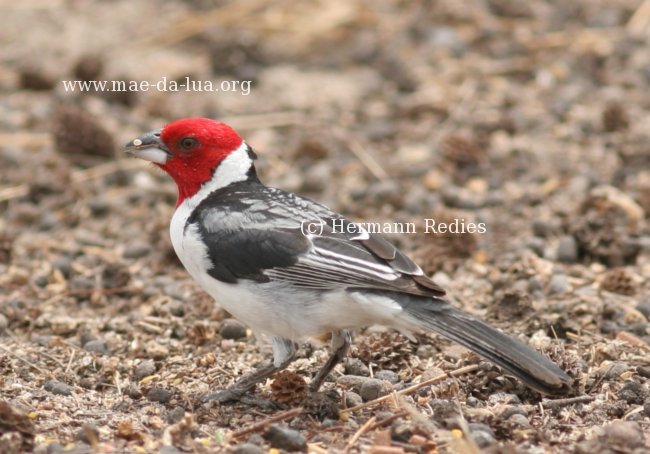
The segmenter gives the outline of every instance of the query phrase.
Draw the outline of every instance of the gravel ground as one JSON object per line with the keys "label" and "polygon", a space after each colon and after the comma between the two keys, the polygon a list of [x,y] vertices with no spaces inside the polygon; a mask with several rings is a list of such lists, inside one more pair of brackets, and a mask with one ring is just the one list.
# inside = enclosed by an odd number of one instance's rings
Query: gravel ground
{"label": "gravel ground", "polygon": [[[316,2],[297,5],[286,0],[227,2],[154,0],[150,2],[34,0],[0,8],[4,18],[0,59],[0,452],[125,452],[261,453],[269,450],[325,452],[512,452],[641,453],[650,450],[650,6],[649,0],[512,1]],[[322,339],[304,344],[294,365],[255,392],[276,402],[275,409],[201,404],[201,395],[222,388],[269,356],[268,348],[217,306],[192,282],[175,257],[166,231],[176,197],[174,184],[157,169],[124,156],[119,145],[173,119],[196,115],[218,118],[233,125],[259,153],[259,172],[266,183],[310,196],[361,222],[415,222],[417,234],[387,234],[447,290],[455,304],[524,340],[560,364],[576,381],[570,395],[557,401],[544,398],[466,350],[426,332],[414,343],[376,326],[355,334],[353,355],[329,377],[321,394],[309,395],[305,384],[328,355]],[[66,93],[61,80],[157,80],[251,81],[250,93],[159,92]],[[485,233],[425,234],[425,219],[485,223]]]}

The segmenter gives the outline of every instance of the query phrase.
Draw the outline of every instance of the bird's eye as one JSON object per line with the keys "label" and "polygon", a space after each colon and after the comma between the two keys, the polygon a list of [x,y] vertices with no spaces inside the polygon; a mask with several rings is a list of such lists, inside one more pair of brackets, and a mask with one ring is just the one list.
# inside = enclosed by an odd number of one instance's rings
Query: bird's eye
{"label": "bird's eye", "polygon": [[182,138],[179,142],[180,146],[183,150],[188,151],[194,148],[199,145],[199,143],[195,138],[189,137],[184,137],[186,138]]}

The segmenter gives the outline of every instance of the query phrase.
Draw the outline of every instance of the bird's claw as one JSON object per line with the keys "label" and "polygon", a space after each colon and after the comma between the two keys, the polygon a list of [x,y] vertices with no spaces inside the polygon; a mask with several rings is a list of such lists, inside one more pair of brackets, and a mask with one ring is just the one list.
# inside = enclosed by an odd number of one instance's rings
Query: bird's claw
{"label": "bird's claw", "polygon": [[204,403],[211,402],[215,402],[221,404],[237,401],[241,399],[244,394],[244,391],[229,388],[224,390],[209,394],[203,397],[202,400]]}
{"label": "bird's claw", "polygon": [[241,403],[247,405],[261,408],[267,410],[276,410],[280,408],[280,405],[268,399],[261,397],[246,394],[247,390],[235,389],[230,388],[225,390],[214,393],[204,396],[202,400],[204,403],[215,402],[219,404],[224,404]]}

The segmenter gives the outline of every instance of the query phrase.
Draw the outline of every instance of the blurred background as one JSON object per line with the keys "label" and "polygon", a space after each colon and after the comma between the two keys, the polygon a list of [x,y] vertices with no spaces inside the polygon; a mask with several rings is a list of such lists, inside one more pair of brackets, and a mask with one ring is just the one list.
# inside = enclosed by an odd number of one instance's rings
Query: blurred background
{"label": "blurred background", "polygon": [[[232,367],[243,351],[258,354],[250,335],[231,345],[219,332],[224,317],[187,277],[172,252],[167,231],[176,196],[175,184],[155,168],[124,156],[120,146],[138,135],[181,117],[206,116],[232,124],[259,154],[258,169],[264,182],[317,199],[357,221],[423,223],[424,218],[486,223],[486,234],[442,235],[388,235],[409,253],[465,308],[522,334],[543,333],[539,346],[578,376],[593,377],[592,390],[622,391],[632,379],[636,391],[587,424],[587,414],[571,416],[579,424],[597,426],[641,407],[650,396],[647,380],[633,367],[649,365],[638,352],[647,351],[650,333],[650,0],[616,0],[328,1],[175,1],[27,0],[16,4],[0,1],[0,251],[0,330],[10,349],[37,365],[35,369],[5,352],[8,370],[4,393],[32,407],[45,381],[110,393],[132,389],[129,401],[147,415],[142,403],[152,385],[139,383],[136,367],[149,360],[174,401],[161,411],[189,410],[186,397],[228,381],[229,375],[250,366]],[[250,92],[136,92],[66,91],[62,81],[185,81],[187,76],[196,81],[250,81]],[[64,401],[56,401],[37,423],[36,440],[72,441],[83,417],[55,427],[44,423]],[[215,362],[194,363],[181,388],[168,358],[202,358],[217,349],[221,373],[212,375]],[[432,360],[413,346],[406,378],[416,376]],[[624,363],[623,372],[606,378],[589,376],[605,362]],[[110,440],[120,411],[116,410],[108,423],[97,422],[99,440]],[[637,345],[612,351],[607,340],[631,335]],[[553,439],[578,444],[582,431],[567,428]],[[483,382],[467,387],[464,398],[481,388],[487,397],[493,389]],[[447,355],[448,367],[463,365],[467,357]],[[158,447],[147,422],[141,439]],[[495,443],[512,436],[512,428],[502,426]],[[557,353],[556,336],[574,348]],[[640,424],[647,429],[648,419],[639,409]],[[532,430],[551,430],[538,420]],[[117,434],[123,445],[137,439]],[[216,428],[234,421],[211,420]]]}

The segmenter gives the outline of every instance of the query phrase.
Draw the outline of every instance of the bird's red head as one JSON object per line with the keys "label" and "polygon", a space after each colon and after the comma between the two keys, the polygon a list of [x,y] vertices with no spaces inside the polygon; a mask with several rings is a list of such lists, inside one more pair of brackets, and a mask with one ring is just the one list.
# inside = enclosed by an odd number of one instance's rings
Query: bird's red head
{"label": "bird's red head", "polygon": [[178,186],[179,196],[178,203],[198,192],[202,185],[213,178],[215,171],[226,157],[239,148],[243,142],[241,138],[230,126],[215,120],[204,118],[186,118],[168,124],[160,130],[153,131],[143,135],[127,144],[126,151],[138,157],[152,162],[167,172],[174,180]]}

